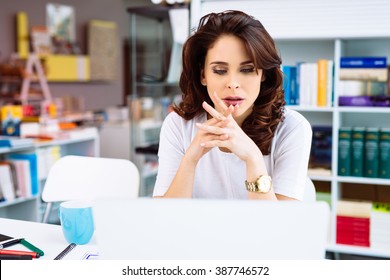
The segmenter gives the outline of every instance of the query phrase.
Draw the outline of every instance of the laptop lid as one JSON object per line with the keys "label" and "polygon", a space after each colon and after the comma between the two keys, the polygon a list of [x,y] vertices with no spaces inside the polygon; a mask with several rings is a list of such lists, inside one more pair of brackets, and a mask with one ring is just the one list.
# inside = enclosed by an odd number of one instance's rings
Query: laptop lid
{"label": "laptop lid", "polygon": [[324,259],[329,220],[329,206],[324,202],[305,203],[289,201],[278,202],[245,200],[183,199],[161,199],[140,198],[136,199],[122,199],[96,200],[93,207],[97,242],[101,259],[160,259],[209,259],[235,259],[239,260],[256,259]]}

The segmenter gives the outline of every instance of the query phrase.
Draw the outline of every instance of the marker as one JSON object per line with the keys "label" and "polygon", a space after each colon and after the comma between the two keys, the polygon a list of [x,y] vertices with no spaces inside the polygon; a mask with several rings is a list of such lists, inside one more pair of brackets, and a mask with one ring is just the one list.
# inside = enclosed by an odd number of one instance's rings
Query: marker
{"label": "marker", "polygon": [[32,260],[32,256],[28,255],[0,255],[0,260]]}
{"label": "marker", "polygon": [[19,251],[15,250],[0,250],[0,255],[10,255],[31,256],[33,258],[38,258],[41,256],[36,252]]}
{"label": "marker", "polygon": [[20,243],[23,245],[27,248],[33,251],[38,253],[41,256],[45,255],[44,254],[44,252],[30,243],[24,239],[22,239],[21,238]]}
{"label": "marker", "polygon": [[2,249],[16,244],[21,242],[23,240],[20,238],[18,239],[13,239],[9,241],[5,242],[1,244],[0,245],[0,249]]}

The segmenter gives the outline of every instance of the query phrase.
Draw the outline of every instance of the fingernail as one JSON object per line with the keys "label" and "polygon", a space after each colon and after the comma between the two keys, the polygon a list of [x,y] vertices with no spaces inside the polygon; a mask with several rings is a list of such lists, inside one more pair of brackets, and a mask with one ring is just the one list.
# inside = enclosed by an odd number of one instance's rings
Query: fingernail
{"label": "fingernail", "polygon": [[204,147],[205,145],[205,143],[200,143],[200,146]]}

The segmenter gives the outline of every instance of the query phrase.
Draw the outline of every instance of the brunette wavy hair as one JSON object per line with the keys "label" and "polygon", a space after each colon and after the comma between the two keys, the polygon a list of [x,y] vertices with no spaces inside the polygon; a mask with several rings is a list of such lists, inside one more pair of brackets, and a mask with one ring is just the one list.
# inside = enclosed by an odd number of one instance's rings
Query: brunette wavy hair
{"label": "brunette wavy hair", "polygon": [[207,52],[221,35],[234,35],[242,40],[251,59],[257,69],[262,69],[266,79],[261,83],[259,97],[255,100],[252,113],[246,118],[242,125],[243,130],[257,145],[264,155],[269,154],[272,140],[277,126],[284,118],[284,93],[282,88],[283,74],[280,69],[281,59],[276,49],[274,41],[264,27],[261,22],[241,11],[231,10],[219,13],[211,13],[202,17],[194,34],[190,36],[184,45],[182,55],[183,68],[180,79],[180,86],[182,93],[182,101],[173,110],[185,119],[189,120],[205,112],[202,106],[203,101],[213,105],[205,86],[201,84],[201,71],[204,67]]}

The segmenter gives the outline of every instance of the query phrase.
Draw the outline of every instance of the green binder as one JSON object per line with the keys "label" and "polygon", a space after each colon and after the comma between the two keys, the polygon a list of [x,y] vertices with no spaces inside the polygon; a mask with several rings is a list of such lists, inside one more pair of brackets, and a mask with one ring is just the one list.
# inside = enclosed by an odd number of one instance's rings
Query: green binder
{"label": "green binder", "polygon": [[341,176],[350,176],[351,174],[351,144],[352,128],[350,127],[341,127],[340,129],[339,127],[338,156],[338,175]]}
{"label": "green binder", "polygon": [[379,134],[379,177],[382,178],[390,179],[390,128],[381,128]]}
{"label": "green binder", "polygon": [[352,131],[351,154],[351,174],[352,176],[363,177],[364,159],[364,147],[365,131],[365,127],[353,127]]}
{"label": "green binder", "polygon": [[369,127],[371,128],[367,128],[365,138],[365,157],[364,164],[365,166],[364,171],[365,169],[364,175],[365,177],[378,178],[379,162],[379,128],[373,127]]}

